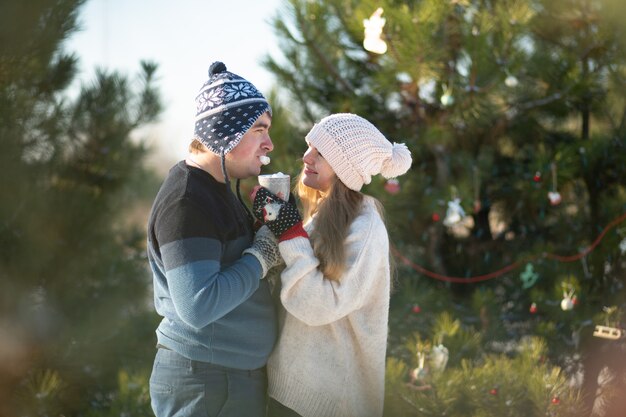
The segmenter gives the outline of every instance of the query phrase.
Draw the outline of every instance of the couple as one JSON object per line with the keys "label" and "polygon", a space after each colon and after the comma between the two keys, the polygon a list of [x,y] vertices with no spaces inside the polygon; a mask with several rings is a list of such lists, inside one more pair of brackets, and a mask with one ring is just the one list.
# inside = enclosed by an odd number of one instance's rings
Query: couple
{"label": "couple", "polygon": [[[168,416],[381,416],[383,411],[385,362],[390,284],[388,237],[378,201],[358,191],[378,173],[391,178],[405,173],[411,166],[411,152],[402,144],[391,144],[371,123],[354,114],[334,114],[318,122],[305,137],[308,147],[295,191],[303,204],[303,218],[293,200],[284,202],[264,188],[254,190],[251,213],[239,194],[239,180],[260,174],[263,157],[274,149],[269,133],[272,119],[270,105],[252,83],[229,71],[218,61],[209,68],[209,78],[198,94],[195,133],[186,159],[173,166],[155,198],[148,226],[148,258],[153,272],[155,309],[163,318],[157,329],[157,351],[150,380],[151,404],[157,417]],[[280,305],[277,312],[266,274],[277,265],[282,265],[277,288]],[[280,204],[279,217],[265,222],[262,209],[267,203]],[[264,223],[255,234],[254,224]],[[231,179],[237,180],[233,192]]]}

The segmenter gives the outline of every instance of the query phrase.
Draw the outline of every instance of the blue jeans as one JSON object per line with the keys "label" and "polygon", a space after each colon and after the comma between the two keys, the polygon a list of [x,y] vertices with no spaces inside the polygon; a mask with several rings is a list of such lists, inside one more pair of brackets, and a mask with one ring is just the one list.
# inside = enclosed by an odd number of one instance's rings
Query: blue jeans
{"label": "blue jeans", "polygon": [[171,350],[160,348],[157,351],[150,380],[150,392],[152,409],[157,417],[244,417],[261,417],[265,416],[267,380],[265,368],[249,371],[234,369],[188,359]]}

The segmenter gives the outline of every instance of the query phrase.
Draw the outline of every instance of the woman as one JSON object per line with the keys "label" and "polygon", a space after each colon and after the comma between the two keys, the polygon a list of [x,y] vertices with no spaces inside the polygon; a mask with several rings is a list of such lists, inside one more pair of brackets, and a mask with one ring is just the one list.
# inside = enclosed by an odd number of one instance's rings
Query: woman
{"label": "woman", "polygon": [[269,416],[353,416],[358,417],[381,416],[383,411],[385,363],[390,286],[389,245],[380,205],[377,200],[360,192],[363,185],[370,183],[372,175],[380,174],[388,178],[404,174],[411,166],[411,154],[404,144],[391,144],[379,130],[366,120],[354,114],[334,114],[323,119],[305,136],[309,147],[303,158],[304,166],[300,175],[296,191],[302,202],[304,211],[304,225],[295,206],[279,199],[264,188],[257,189],[253,204],[255,215],[272,230],[278,239],[280,252],[287,266],[281,274],[280,300],[284,307],[280,340],[267,363],[270,395]]}

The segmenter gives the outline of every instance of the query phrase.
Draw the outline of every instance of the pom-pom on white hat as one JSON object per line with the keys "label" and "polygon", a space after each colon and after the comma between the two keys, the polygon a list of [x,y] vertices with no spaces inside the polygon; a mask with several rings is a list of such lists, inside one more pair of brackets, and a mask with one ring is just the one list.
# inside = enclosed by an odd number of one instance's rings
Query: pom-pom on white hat
{"label": "pom-pom on white hat", "polygon": [[371,123],[358,115],[346,113],[338,113],[326,117],[315,124],[306,137],[307,142],[316,148],[330,165],[340,180],[349,188],[356,191],[360,190],[364,184],[369,184],[373,175],[381,174],[386,178],[394,178],[407,172],[411,165],[412,159],[409,149],[403,144],[389,142],[381,132]]}

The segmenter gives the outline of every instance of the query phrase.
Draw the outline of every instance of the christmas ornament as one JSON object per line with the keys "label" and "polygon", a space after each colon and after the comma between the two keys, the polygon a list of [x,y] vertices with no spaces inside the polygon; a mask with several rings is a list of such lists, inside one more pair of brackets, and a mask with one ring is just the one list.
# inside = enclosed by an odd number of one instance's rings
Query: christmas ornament
{"label": "christmas ornament", "polygon": [[620,242],[619,247],[620,251],[623,256],[626,252],[626,238],[625,238]]}
{"label": "christmas ornament", "polygon": [[564,289],[563,292],[563,298],[560,305],[561,305],[561,309],[564,311],[571,311],[574,307],[574,303],[573,298],[575,298],[575,291],[574,289],[570,287],[568,292],[568,290]]}
{"label": "christmas ornament", "polygon": [[551,399],[551,403],[554,405],[556,405],[560,404],[560,400],[558,396],[557,398],[556,396]]}
{"label": "christmas ornament", "polygon": [[465,213],[463,209],[460,204],[460,199],[456,197],[453,201],[449,201],[447,210],[445,218],[443,222],[444,225],[449,227],[454,225],[462,221],[465,216]]}
{"label": "christmas ornament", "polygon": [[440,219],[440,215],[437,213],[433,213],[431,217],[432,217],[432,221],[434,222],[438,222]]}
{"label": "christmas ornament", "polygon": [[449,353],[447,348],[441,344],[439,344],[433,348],[431,355],[431,365],[434,371],[440,372],[444,370],[447,364],[449,356]]}
{"label": "christmas ornament", "polygon": [[387,50],[387,46],[386,42],[382,40],[381,36],[386,19],[381,17],[383,13],[383,8],[379,7],[371,16],[369,19],[364,19],[363,21],[365,38],[364,37],[363,45],[365,50],[378,54],[384,54]]}
{"label": "christmas ornament", "polygon": [[556,164],[552,162],[551,166],[552,176],[552,190],[548,193],[548,197],[551,205],[554,206],[559,205],[561,201],[561,196],[559,192],[557,190],[557,181]]}
{"label": "christmas ornament", "polygon": [[541,173],[540,171],[536,171],[535,175],[534,173],[533,181],[536,182],[540,182],[542,178],[541,177]]}
{"label": "christmas ornament", "polygon": [[537,305],[537,304],[533,302],[530,307],[529,310],[530,313],[533,314],[537,313],[538,310]]}
{"label": "christmas ornament", "polygon": [[412,306],[412,312],[417,314],[421,312],[421,308],[418,304]]}
{"label": "christmas ornament", "polygon": [[528,263],[524,271],[520,276],[521,279],[523,283],[522,286],[525,290],[531,287],[535,284],[539,277],[539,276],[533,269],[533,265],[530,263]]}
{"label": "christmas ornament", "polygon": [[597,337],[610,340],[617,340],[624,336],[624,331],[620,329],[612,327],[600,325],[596,325],[593,334],[594,337]]}
{"label": "christmas ornament", "polygon": [[388,180],[387,180],[384,186],[384,188],[389,194],[394,195],[400,192],[400,185],[398,180],[396,179],[390,179]]}
{"label": "christmas ornament", "polygon": [[425,363],[425,353],[421,352],[417,352],[418,363],[418,367],[412,370],[410,375],[411,379],[411,382],[415,383],[417,381],[423,380],[427,375],[427,370],[424,365]]}
{"label": "christmas ornament", "polygon": [[551,191],[549,192],[548,193],[548,198],[552,206],[556,206],[559,205],[562,199],[562,198],[559,192]]}
{"label": "christmas ornament", "polygon": [[481,210],[482,206],[480,198],[480,181],[478,169],[474,164],[473,169],[473,180],[474,194],[474,198],[473,207],[474,213],[478,213]]}
{"label": "christmas ornament", "polygon": [[508,75],[505,80],[505,85],[510,88],[513,88],[517,86],[518,84],[518,80],[515,76],[511,75]]}
{"label": "christmas ornament", "polygon": [[489,392],[491,395],[495,395],[494,396],[498,394],[498,389],[496,388],[491,389]]}
{"label": "christmas ornament", "polygon": [[440,98],[441,104],[446,107],[451,106],[454,102],[454,98],[452,95],[452,91],[448,87],[444,85],[444,91],[441,97]]}

